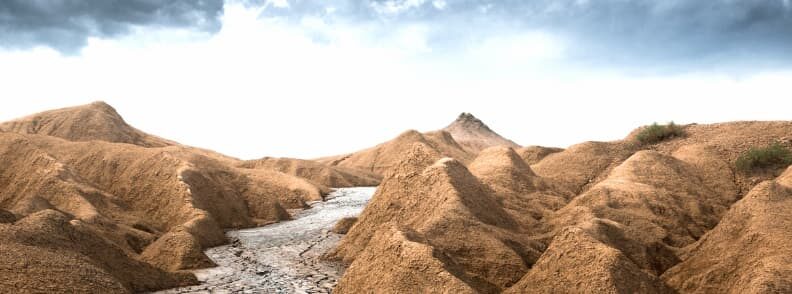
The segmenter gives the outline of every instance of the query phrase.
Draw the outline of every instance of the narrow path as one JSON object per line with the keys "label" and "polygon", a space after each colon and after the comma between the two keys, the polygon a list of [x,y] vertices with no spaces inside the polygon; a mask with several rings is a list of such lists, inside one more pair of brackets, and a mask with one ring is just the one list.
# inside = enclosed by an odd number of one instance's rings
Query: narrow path
{"label": "narrow path", "polygon": [[341,218],[358,215],[374,192],[375,187],[340,188],[329,195],[326,201],[313,203],[309,209],[296,213],[293,220],[256,228],[228,232],[231,244],[209,249],[206,253],[219,267],[194,271],[202,285],[166,290],[159,293],[176,293],[330,293],[344,269],[340,264],[320,260],[320,256],[335,245],[342,236],[328,231]]}

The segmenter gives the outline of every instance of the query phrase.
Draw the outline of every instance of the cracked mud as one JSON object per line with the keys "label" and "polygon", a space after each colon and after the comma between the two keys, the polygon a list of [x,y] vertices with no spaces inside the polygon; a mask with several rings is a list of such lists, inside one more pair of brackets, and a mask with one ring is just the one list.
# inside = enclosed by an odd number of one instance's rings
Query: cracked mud
{"label": "cracked mud", "polygon": [[166,290],[157,293],[330,293],[345,269],[338,263],[321,260],[320,256],[333,247],[342,236],[329,231],[337,220],[359,214],[376,189],[372,187],[339,188],[327,197],[327,201],[312,203],[311,208],[295,213],[293,220],[256,228],[227,232],[231,244],[209,249],[205,252],[219,267],[193,271],[202,283],[195,286]]}

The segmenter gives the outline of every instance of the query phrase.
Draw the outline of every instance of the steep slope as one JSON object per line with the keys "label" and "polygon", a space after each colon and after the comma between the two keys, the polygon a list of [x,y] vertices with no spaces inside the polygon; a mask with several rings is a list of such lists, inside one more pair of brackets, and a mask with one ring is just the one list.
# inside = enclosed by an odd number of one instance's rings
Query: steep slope
{"label": "steep slope", "polygon": [[[519,225],[509,212],[503,209],[488,187],[480,182],[457,160],[446,158],[437,160],[440,156],[433,148],[422,143],[416,143],[387,175],[355,225],[350,230],[331,256],[351,264],[349,270],[339,282],[339,294],[348,288],[350,292],[377,287],[388,289],[408,289],[423,292],[433,288],[446,289],[473,290],[488,293],[498,292],[517,281],[538,256],[538,251],[531,247],[535,245],[516,229]],[[403,246],[414,248],[416,255],[402,258],[417,259],[407,265],[403,262],[392,263],[387,259],[398,259],[398,253],[384,251]],[[397,272],[382,276],[373,266],[387,264]],[[386,231],[393,226],[403,237],[389,235],[376,238],[377,232]],[[426,280],[421,275],[438,275],[436,271],[441,264],[445,270],[439,274],[442,278]],[[408,266],[412,264],[426,264],[426,267],[395,268],[397,264]],[[447,283],[440,285],[428,283],[440,282]]]}
{"label": "steep slope", "polygon": [[[768,169],[747,173],[735,171],[734,162],[738,156],[753,147],[760,147],[777,142],[792,148],[792,122],[738,122],[709,125],[683,125],[685,135],[654,144],[640,144],[634,140],[635,132],[623,140],[612,142],[587,142],[562,150],[537,147],[515,150],[504,147],[494,147],[483,150],[465,167],[452,159],[433,161],[442,156],[423,143],[388,172],[375,197],[332,255],[352,263],[339,284],[342,293],[379,287],[392,291],[429,292],[460,291],[526,293],[767,293],[789,292],[789,250],[782,244],[790,238],[784,228],[790,227],[785,199],[790,198],[791,170]],[[457,209],[444,209],[446,202],[455,199],[474,199],[487,209],[477,209],[463,200]],[[523,267],[516,266],[503,244],[523,260]],[[498,217],[508,221],[491,223],[484,220],[488,217]],[[432,172],[442,165],[449,176]],[[463,220],[456,217],[460,211],[468,211]],[[429,230],[438,218],[439,229]],[[469,258],[469,252],[477,252],[477,258]],[[499,263],[489,259],[499,255]],[[467,240],[463,246],[456,240]]]}
{"label": "steep slope", "polygon": [[238,165],[243,168],[275,170],[284,173],[306,179],[313,183],[321,186],[338,188],[343,187],[376,186],[379,184],[379,176],[370,172],[337,166],[329,166],[315,161],[287,158],[279,158],[266,157],[259,159],[246,161]]}
{"label": "steep slope", "polygon": [[0,124],[0,130],[25,134],[38,134],[58,137],[73,141],[88,141],[95,140],[119,143],[125,143],[148,147],[160,147],[176,145],[176,143],[142,132],[128,125],[113,107],[103,102],[95,102],[91,104],[46,111]]}
{"label": "steep slope", "polygon": [[471,153],[475,154],[489,147],[498,146],[517,148],[521,147],[512,141],[501,136],[492,130],[483,122],[469,113],[462,112],[456,120],[441,130],[449,132],[454,139],[466,150]]}
{"label": "steep slope", "polygon": [[350,154],[320,158],[316,161],[329,165],[367,171],[379,176],[384,175],[388,169],[392,168],[413,143],[421,143],[431,147],[436,152],[445,157],[450,157],[458,160],[465,164],[473,160],[481,150],[494,146],[520,147],[515,143],[502,137],[493,131],[480,120],[468,113],[462,113],[457,119],[448,126],[440,130],[424,133],[413,130],[406,131],[390,141]]}
{"label": "steep slope", "polygon": [[493,195],[504,208],[520,221],[521,227],[528,228],[565,205],[573,194],[537,176],[533,171],[512,148],[497,146],[483,150],[469,166],[469,171],[493,191]]}
{"label": "steep slope", "polygon": [[91,227],[60,212],[52,210],[42,210],[19,220],[13,224],[0,224],[0,293],[126,293],[146,291],[197,283],[192,274],[176,273],[167,273],[142,262],[130,258],[124,251],[94,232]]}
{"label": "steep slope", "polygon": [[637,147],[627,141],[618,141],[614,142],[585,142],[571,146],[565,150],[550,154],[530,167],[540,176],[556,183],[575,194],[581,193],[594,184],[604,179],[610,171],[636,151]]}
{"label": "steep slope", "polygon": [[548,248],[530,271],[516,284],[504,293],[675,293],[655,276],[644,272],[619,250],[601,242],[581,228],[569,227],[559,233]]}
{"label": "steep slope", "polygon": [[538,146],[527,146],[515,150],[519,155],[528,165],[532,165],[537,163],[546,157],[551,154],[560,152],[565,150],[564,149],[558,148]]}
{"label": "steep slope", "polygon": [[[30,271],[9,272],[0,270],[0,293],[20,289],[24,292],[100,292],[107,293],[149,291],[197,282],[191,274],[173,274],[169,272],[213,265],[201,250],[226,242],[223,228],[247,227],[284,220],[290,217],[284,208],[303,208],[307,202],[320,200],[327,190],[300,178],[272,170],[238,168],[239,161],[213,152],[171,143],[142,133],[130,127],[107,104],[95,103],[91,105],[47,112],[3,125],[9,131],[0,131],[0,223],[14,223],[0,228],[0,237],[6,264],[0,268],[8,269],[31,260]],[[37,214],[47,215],[41,222],[48,224],[55,220],[57,225],[41,226]],[[34,242],[22,237],[36,234],[43,235]],[[76,232],[63,222],[80,225]],[[65,273],[73,263],[77,271]],[[33,233],[22,234],[20,227]],[[63,262],[55,257],[65,255]]]}
{"label": "steep slope", "polygon": [[690,293],[792,293],[792,250],[789,246],[789,242],[792,238],[792,192],[792,168],[790,168],[777,180],[763,182],[755,187],[729,210],[717,226],[688,248],[682,254],[684,261],[664,273],[662,277],[667,283],[681,292]]}
{"label": "steep slope", "polygon": [[319,161],[333,166],[368,171],[379,175],[383,175],[390,169],[395,167],[402,155],[409,151],[413,143],[421,143],[430,148],[435,152],[444,156],[455,158],[463,162],[469,162],[475,156],[464,150],[453,138],[448,132],[442,131],[432,132],[424,134],[414,130],[408,130],[390,141],[380,144],[374,147],[356,152],[345,156],[320,159]]}

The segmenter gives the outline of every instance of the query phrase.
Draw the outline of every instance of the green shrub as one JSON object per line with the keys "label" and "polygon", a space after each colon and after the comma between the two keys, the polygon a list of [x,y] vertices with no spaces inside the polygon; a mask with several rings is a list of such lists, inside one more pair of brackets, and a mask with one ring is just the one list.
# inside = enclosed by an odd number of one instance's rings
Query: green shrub
{"label": "green shrub", "polygon": [[660,125],[656,123],[646,127],[638,133],[636,138],[640,143],[645,144],[653,144],[668,139],[676,137],[680,137],[684,135],[684,130],[673,122],[668,123],[670,124],[664,125]]}
{"label": "green shrub", "polygon": [[736,162],[736,166],[739,170],[746,171],[759,168],[784,167],[792,164],[792,152],[779,143],[775,143],[768,146],[760,148],[752,148],[739,157]]}

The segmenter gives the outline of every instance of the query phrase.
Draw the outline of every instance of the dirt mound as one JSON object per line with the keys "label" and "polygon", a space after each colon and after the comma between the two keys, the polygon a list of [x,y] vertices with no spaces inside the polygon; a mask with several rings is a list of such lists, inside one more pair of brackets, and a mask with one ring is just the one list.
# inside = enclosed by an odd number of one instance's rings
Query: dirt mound
{"label": "dirt mound", "polygon": [[113,107],[103,102],[95,102],[91,104],[46,111],[0,124],[0,129],[9,132],[14,132],[24,134],[37,134],[54,136],[73,141],[86,141],[97,140],[111,142],[133,144],[146,147],[162,147],[177,144],[171,141],[144,133],[128,125]]}
{"label": "dirt mound", "polygon": [[531,271],[505,293],[675,293],[655,276],[644,272],[619,250],[611,247],[591,236],[582,229],[573,227],[564,230],[557,234],[551,244],[534,266]]}
{"label": "dirt mound", "polygon": [[531,166],[538,175],[549,180],[557,183],[565,189],[577,194],[582,192],[605,178],[611,170],[625,160],[638,149],[628,142],[616,142],[587,142],[574,145],[563,151],[550,154],[537,163]]}
{"label": "dirt mound", "polygon": [[359,219],[356,217],[347,217],[338,221],[330,231],[339,234],[346,234],[357,221]]}
{"label": "dirt mound", "polygon": [[321,186],[339,188],[344,187],[377,186],[379,183],[379,176],[370,172],[337,166],[329,166],[315,161],[287,158],[276,158],[266,157],[261,159],[246,161],[239,166],[243,168],[260,169],[269,169],[306,179],[315,184]]}
{"label": "dirt mound", "polygon": [[320,158],[317,161],[328,165],[368,171],[380,176],[384,175],[388,170],[394,167],[403,154],[407,152],[413,143],[422,143],[430,147],[443,156],[453,158],[468,164],[481,150],[494,146],[520,147],[515,143],[502,137],[493,131],[481,121],[468,113],[462,113],[452,124],[440,130],[424,133],[413,130],[408,130],[391,140],[373,147],[350,154]]}
{"label": "dirt mound", "polygon": [[0,292],[40,293],[44,292],[121,293],[146,291],[198,283],[191,274],[167,273],[143,262],[132,259],[121,249],[98,234],[89,226],[62,213],[52,210],[43,210],[21,219],[12,225],[0,225],[0,277]]}
{"label": "dirt mound", "polygon": [[[599,218],[621,224],[619,231],[605,230],[601,240],[611,240],[613,245],[627,256],[640,268],[657,276],[680,261],[673,252],[695,242],[707,231],[713,228],[737,195],[737,187],[731,182],[707,182],[703,168],[677,158],[650,151],[640,151],[613,170],[608,178],[600,182],[549,217],[544,224],[556,231],[569,226],[583,227]],[[704,150],[696,149],[683,152],[687,154],[698,154],[693,158],[710,158],[713,165],[723,164]],[[729,169],[719,170],[724,178],[732,178]]]}
{"label": "dirt mound", "polygon": [[[128,271],[149,271],[158,266],[155,273],[164,275],[160,269],[172,271],[212,265],[201,251],[205,248],[226,243],[223,229],[247,227],[289,219],[286,209],[306,207],[306,202],[320,200],[328,190],[297,177],[271,170],[238,168],[240,161],[209,151],[155,140],[126,125],[113,109],[102,102],[87,106],[51,111],[6,124],[15,132],[0,132],[0,208],[22,217],[52,210],[60,211],[102,242],[93,244],[92,251],[99,252],[118,250],[125,256],[147,262],[119,262],[129,267]],[[129,281],[113,272],[104,276],[115,282],[100,280],[109,288],[94,287],[107,292],[154,290],[179,285],[185,278],[181,277],[175,282],[162,278],[139,277],[141,281]],[[20,245],[9,243],[14,255],[8,258],[22,258],[27,254],[48,258],[57,254],[37,243]],[[29,289],[34,292],[55,279],[64,279],[66,288],[85,274],[62,274],[47,272],[57,277],[44,278]],[[72,254],[75,260],[87,260],[91,264],[104,262],[90,254],[80,251],[92,259]],[[74,246],[68,240],[55,238],[46,246]],[[44,234],[72,234],[54,227]],[[84,270],[101,275],[102,268],[95,269],[86,266]],[[55,269],[63,272],[66,268],[55,265]],[[74,287],[75,291],[91,285]],[[34,131],[48,135],[28,134]],[[2,214],[4,220],[14,220]],[[0,238],[9,237],[0,232]],[[26,128],[22,122],[31,123]],[[49,135],[61,136],[71,141]],[[41,261],[42,267],[49,261]]]}
{"label": "dirt mound", "polygon": [[[413,236],[410,240],[425,240],[420,242],[431,248],[434,256],[444,256],[440,260],[448,272],[440,275],[451,274],[478,292],[498,292],[517,281],[538,256],[538,251],[530,246],[535,245],[517,231],[518,223],[507,211],[502,208],[488,187],[480,182],[457,160],[446,158],[435,160],[438,156],[431,147],[417,143],[392,172],[387,175],[363,213],[332,255],[351,263],[350,269],[355,268],[360,270],[350,271],[344,276],[367,272],[371,279],[360,277],[340,280],[339,286],[348,289],[365,289],[377,286],[397,288],[401,285],[417,283],[409,278],[418,274],[413,272],[389,276],[372,277],[378,272],[373,266],[384,263],[384,260],[359,259],[364,251],[373,251],[371,255],[379,257],[376,251],[392,245],[393,240],[368,246],[377,232],[395,225],[401,231]],[[414,285],[426,291],[433,288],[457,287],[456,280],[447,280],[448,285]],[[436,261],[422,260],[428,264]]]}
{"label": "dirt mound", "polygon": [[[789,292],[790,254],[783,243],[791,237],[783,229],[790,226],[785,201],[792,196],[792,168],[786,172],[771,169],[754,173],[735,172],[734,161],[744,151],[773,143],[792,144],[792,122],[741,122],[724,124],[683,126],[686,135],[657,143],[640,145],[630,138],[614,142],[587,142],[562,150],[532,147],[516,151],[502,146],[484,150],[465,167],[453,159],[436,160],[444,155],[419,141],[386,176],[372,201],[333,254],[352,264],[338,287],[346,291],[379,287],[413,292],[442,291],[446,287],[461,291],[459,281],[478,292],[546,293],[569,292],[641,293],[708,292],[744,293]],[[429,271],[456,279],[426,280]],[[400,251],[406,247],[422,249],[430,255]],[[523,266],[518,266],[513,256],[519,256]],[[767,178],[776,180],[756,185]],[[378,265],[384,272],[374,270]]]}
{"label": "dirt mound", "polygon": [[491,147],[482,151],[479,155],[469,166],[470,172],[494,191],[493,195],[499,201],[501,205],[520,221],[522,227],[527,227],[532,225],[564,206],[568,202],[567,198],[572,196],[570,192],[558,192],[562,190],[536,175],[531,169],[511,147]]}
{"label": "dirt mound", "polygon": [[512,141],[500,136],[480,120],[469,113],[462,112],[457,119],[448,126],[441,130],[449,132],[453,138],[470,153],[475,154],[487,148],[495,146],[503,146],[515,148],[521,147]]}
{"label": "dirt mound", "polygon": [[[398,230],[394,227],[384,227],[372,237],[366,250],[361,253],[357,261],[349,267],[333,292],[340,293],[477,293],[477,291],[454,275],[448,272],[447,268],[450,261],[446,259],[429,245],[426,240],[416,240],[420,238]],[[370,272],[376,268],[376,273]]]}
{"label": "dirt mound", "polygon": [[561,148],[546,147],[540,146],[527,146],[517,149],[516,151],[519,155],[528,165],[532,165],[537,163],[543,159],[547,156],[551,154],[560,152],[565,150]]}
{"label": "dirt mound", "polygon": [[166,271],[174,271],[186,269],[204,268],[216,266],[204,253],[200,244],[192,234],[182,229],[177,228],[163,235],[155,242],[147,247],[141,254],[140,259]]}
{"label": "dirt mound", "polygon": [[665,272],[662,277],[667,283],[681,292],[690,293],[696,292],[717,293],[792,293],[792,248],[788,247],[792,236],[792,194],[792,168],[788,168],[784,175],[777,180],[764,182],[752,189],[750,193],[734,205],[715,228],[694,244],[688,247],[682,255],[685,261]]}
{"label": "dirt mound", "polygon": [[453,138],[449,133],[444,131],[432,132],[424,134],[418,132],[414,130],[410,130],[401,134],[397,137],[389,141],[367,149],[338,158],[327,158],[319,161],[325,162],[333,166],[369,171],[379,175],[383,175],[389,170],[395,167],[402,155],[408,152],[411,147],[414,143],[420,143],[430,148],[435,152],[444,156],[455,158],[464,162],[469,162],[474,156],[463,149]]}
{"label": "dirt mound", "polygon": [[[712,149],[723,160],[733,165],[738,157],[752,148],[764,147],[777,142],[788,148],[792,148],[792,122],[788,121],[744,121],[740,122],[734,122],[700,125],[696,124],[684,126],[685,136],[648,147],[669,155],[684,146],[698,145]],[[772,180],[785,170],[781,168],[746,174],[738,173],[735,176],[742,195],[747,194],[754,185],[766,180]]]}

